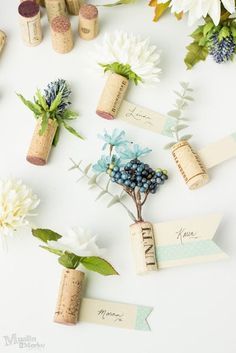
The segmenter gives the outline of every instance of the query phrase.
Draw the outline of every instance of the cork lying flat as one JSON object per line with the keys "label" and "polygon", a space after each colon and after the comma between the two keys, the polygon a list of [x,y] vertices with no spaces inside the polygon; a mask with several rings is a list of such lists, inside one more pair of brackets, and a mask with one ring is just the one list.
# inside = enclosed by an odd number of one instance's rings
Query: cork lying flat
{"label": "cork lying flat", "polygon": [[98,110],[96,110],[96,114],[101,117],[108,120],[113,120],[114,118],[114,116],[104,111]]}
{"label": "cork lying flat", "polygon": [[46,160],[43,159],[38,157],[27,155],[26,160],[30,163],[38,166],[42,166],[46,164]]}

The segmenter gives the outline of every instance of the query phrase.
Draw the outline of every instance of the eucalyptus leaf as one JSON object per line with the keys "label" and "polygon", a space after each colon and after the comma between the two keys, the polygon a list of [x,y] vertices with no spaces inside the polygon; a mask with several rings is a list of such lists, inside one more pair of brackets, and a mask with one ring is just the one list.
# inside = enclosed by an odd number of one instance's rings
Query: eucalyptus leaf
{"label": "eucalyptus leaf", "polygon": [[180,131],[189,127],[187,124],[181,124],[176,127],[176,131]]}
{"label": "eucalyptus leaf", "polygon": [[98,195],[95,200],[96,201],[100,199],[102,197],[107,193],[105,190],[102,190]]}
{"label": "eucalyptus leaf", "polygon": [[84,170],[84,174],[87,175],[92,166],[91,162],[90,164],[85,167]]}
{"label": "eucalyptus leaf", "polygon": [[108,208],[112,207],[114,205],[117,203],[119,203],[119,201],[120,201],[118,196],[116,195],[115,195],[108,204],[107,207]]}
{"label": "eucalyptus leaf", "polygon": [[96,184],[97,176],[95,173],[89,180],[88,183],[90,185]]}
{"label": "eucalyptus leaf", "polygon": [[187,141],[192,138],[192,135],[190,134],[186,135],[185,135],[180,138],[180,141],[185,141],[186,140]]}
{"label": "eucalyptus leaf", "polygon": [[37,229],[32,229],[32,234],[37,238],[46,243],[49,241],[56,241],[62,237],[63,236],[49,229],[45,229],[39,228]]}
{"label": "eucalyptus leaf", "polygon": [[175,118],[179,118],[181,114],[181,111],[176,109],[177,110],[172,110],[167,113],[168,115],[174,117]]}
{"label": "eucalyptus leaf", "polygon": [[176,143],[177,142],[173,142],[166,144],[164,147],[164,149],[169,149],[175,145]]}
{"label": "eucalyptus leaf", "polygon": [[91,271],[93,271],[105,276],[112,275],[118,275],[118,273],[111,264],[107,261],[99,257],[95,256],[90,256],[92,257],[83,257],[81,258],[81,262],[85,268]]}

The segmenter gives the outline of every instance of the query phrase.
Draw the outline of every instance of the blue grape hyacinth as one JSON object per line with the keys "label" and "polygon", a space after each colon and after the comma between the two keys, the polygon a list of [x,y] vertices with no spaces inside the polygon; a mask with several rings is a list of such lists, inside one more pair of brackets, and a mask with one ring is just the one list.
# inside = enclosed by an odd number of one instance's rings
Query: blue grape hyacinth
{"label": "blue grape hyacinth", "polygon": [[233,56],[235,52],[236,46],[233,36],[231,34],[228,36],[220,40],[219,38],[219,34],[218,32],[213,34],[211,38],[209,50],[209,54],[212,55],[212,56],[216,63],[221,63],[229,61]]}

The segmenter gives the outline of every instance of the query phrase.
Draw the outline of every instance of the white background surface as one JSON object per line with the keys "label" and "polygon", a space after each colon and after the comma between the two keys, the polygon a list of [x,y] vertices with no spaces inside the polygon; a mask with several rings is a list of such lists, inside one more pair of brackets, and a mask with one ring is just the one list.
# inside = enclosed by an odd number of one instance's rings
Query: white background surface
{"label": "white background surface", "polygon": [[[130,101],[164,113],[170,110],[174,97],[171,91],[177,88],[179,80],[188,80],[195,91],[195,101],[187,112],[191,120],[191,131],[194,135],[192,142],[197,149],[235,131],[235,92],[234,85],[236,69],[235,64],[217,65],[210,58],[189,72],[184,69],[183,58],[190,31],[185,21],[178,22],[171,16],[166,16],[157,24],[152,22],[153,11],[143,0],[140,4],[112,9],[100,9],[101,30],[97,40],[90,42],[81,41],[76,34],[77,18],[72,21],[76,39],[74,51],[66,55],[59,55],[52,50],[46,17],[43,16],[44,41],[36,48],[27,48],[21,42],[17,19],[17,1],[2,0],[0,6],[0,27],[8,34],[8,42],[0,61],[0,162],[1,178],[18,177],[31,186],[41,199],[38,215],[34,220],[36,226],[51,228],[62,233],[68,226],[79,225],[89,228],[99,235],[100,245],[108,248],[107,255],[122,276],[111,278],[106,278],[89,273],[85,296],[103,299],[147,305],[155,308],[149,320],[152,329],[151,333],[118,329],[81,323],[73,327],[57,325],[52,322],[61,270],[54,256],[39,249],[37,240],[32,238],[29,230],[23,231],[10,240],[8,253],[1,253],[0,262],[0,353],[16,353],[21,350],[14,346],[4,347],[3,336],[15,333],[19,336],[30,335],[36,337],[38,342],[45,344],[44,353],[62,352],[115,353],[126,351],[141,353],[159,352],[164,353],[236,353],[235,323],[236,311],[235,307],[236,289],[235,273],[236,263],[236,238],[235,183],[236,161],[232,160],[210,171],[211,183],[196,191],[189,191],[178,174],[169,153],[163,150],[163,145],[168,142],[167,138],[115,121],[106,121],[96,116],[95,109],[105,78],[92,74],[88,62],[93,63],[90,51],[105,31],[121,29],[150,37],[152,42],[162,49],[162,80],[156,87],[131,87],[127,97]],[[124,211],[117,206],[107,210],[105,199],[95,203],[96,192],[87,190],[86,182],[76,183],[78,172],[67,172],[70,165],[69,157],[87,162],[94,161],[99,157],[101,144],[96,135],[105,128],[109,130],[116,127],[124,128],[132,140],[154,149],[148,160],[154,165],[169,169],[170,179],[156,196],[150,198],[144,211],[145,219],[155,222],[202,215],[213,212],[223,212],[225,217],[216,234],[217,243],[231,256],[228,261],[163,270],[144,277],[135,276],[133,267],[128,228],[130,221]],[[42,88],[57,77],[63,77],[71,83],[73,91],[73,108],[80,112],[80,119],[73,124],[87,139],[83,142],[64,131],[58,146],[53,152],[48,165],[44,167],[35,167],[24,161],[35,123],[31,113],[16,97],[15,92],[20,92],[30,99],[37,87]]]}

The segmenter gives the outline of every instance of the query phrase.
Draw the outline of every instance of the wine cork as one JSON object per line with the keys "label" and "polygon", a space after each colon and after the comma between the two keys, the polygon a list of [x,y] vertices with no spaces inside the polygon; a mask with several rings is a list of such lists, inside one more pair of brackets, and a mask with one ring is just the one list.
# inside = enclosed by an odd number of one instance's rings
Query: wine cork
{"label": "wine cork", "polygon": [[5,33],[4,32],[0,30],[0,55],[4,47],[6,42],[6,38],[7,38]]}
{"label": "wine cork", "polygon": [[79,15],[80,7],[82,4],[82,0],[66,0],[66,6],[69,14],[72,15]]}
{"label": "wine cork", "polygon": [[50,22],[56,17],[61,16],[65,16],[67,15],[67,11],[66,7],[65,0],[45,0],[45,4],[47,12],[47,14],[49,22]]}
{"label": "wine cork", "polygon": [[75,325],[78,321],[80,307],[81,303],[83,287],[83,283],[85,274],[80,271],[72,269],[64,269],[62,275],[56,309],[54,317],[54,322],[63,324],[68,325]]}
{"label": "wine cork", "polygon": [[24,1],[19,5],[18,10],[19,15],[20,19],[21,35],[24,42],[27,46],[36,46],[40,44],[42,40],[42,31],[40,19],[40,10],[39,6],[36,2],[28,0]]}
{"label": "wine cork", "polygon": [[58,125],[56,121],[49,118],[48,122],[48,126],[45,131],[43,135],[39,135],[39,132],[41,128],[41,120],[37,122],[28,152],[27,157],[27,161],[35,165],[45,165],[47,162],[51,149],[53,141]]}
{"label": "wine cork", "polygon": [[96,114],[106,119],[110,120],[115,118],[117,114],[125,95],[129,83],[128,79],[118,74],[114,73],[110,73],[109,77],[108,77],[97,107]]}
{"label": "wine cork", "polygon": [[85,4],[81,6],[79,13],[79,34],[81,38],[87,40],[91,40],[95,38],[97,36],[98,32],[98,10],[96,6],[89,4]]}
{"label": "wine cork", "polygon": [[57,52],[62,54],[70,52],[73,48],[73,36],[70,22],[68,17],[64,16],[58,16],[53,19],[51,23],[51,33],[52,43],[53,49]]}
{"label": "wine cork", "polygon": [[209,177],[205,168],[199,157],[196,152],[195,153],[190,145],[187,141],[180,141],[172,147],[172,154],[179,169],[181,173],[184,178],[185,182],[191,190],[199,188],[206,184],[209,180]]}
{"label": "wine cork", "polygon": [[157,271],[157,261],[156,256],[155,241],[153,228],[151,223],[147,222],[137,222],[131,225],[130,227],[131,241],[135,264],[137,274],[143,274],[150,271]]}

